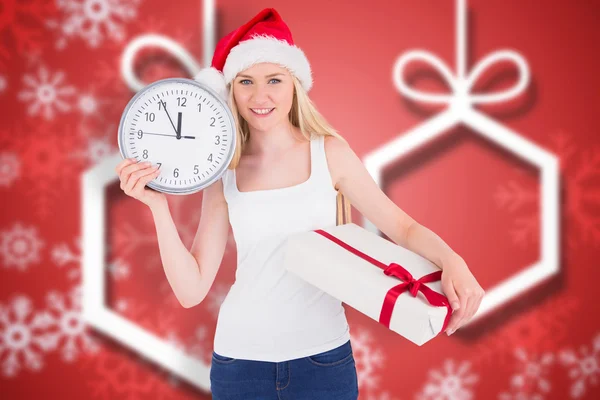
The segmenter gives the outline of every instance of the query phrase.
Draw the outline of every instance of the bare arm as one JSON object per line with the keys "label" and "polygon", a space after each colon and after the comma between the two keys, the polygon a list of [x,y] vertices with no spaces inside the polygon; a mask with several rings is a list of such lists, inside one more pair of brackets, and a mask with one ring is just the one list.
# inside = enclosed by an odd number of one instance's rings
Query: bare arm
{"label": "bare arm", "polygon": [[220,179],[203,190],[202,207],[199,225],[190,252],[183,244],[176,228],[166,200],[151,208],[155,223],[158,239],[160,254],[163,266],[168,282],[181,305],[187,309],[198,304],[205,298],[213,283],[222,261],[229,232],[229,220],[227,203],[224,198],[222,180]]}
{"label": "bare arm", "polygon": [[461,258],[435,233],[417,222],[385,195],[364,166],[362,162],[349,146],[335,137],[326,137],[325,144],[327,158],[332,177],[335,182],[336,189],[340,189],[358,211],[374,224],[395,243],[412,251],[426,258],[443,269],[444,265]]}
{"label": "bare arm", "polygon": [[325,141],[326,153],[334,183],[358,210],[392,240],[396,243],[428,259],[444,271],[441,278],[443,291],[452,306],[453,314],[446,330],[448,336],[469,321],[477,310],[485,293],[462,258],[455,252],[434,232],[417,222],[390,200],[381,190],[361,161],[347,144],[334,137],[328,137]]}
{"label": "bare arm", "polygon": [[417,253],[433,262],[442,269],[454,260],[460,260],[464,263],[459,255],[451,249],[449,245],[445,242],[435,233],[428,228],[413,220],[407,229],[401,245],[406,248]]}

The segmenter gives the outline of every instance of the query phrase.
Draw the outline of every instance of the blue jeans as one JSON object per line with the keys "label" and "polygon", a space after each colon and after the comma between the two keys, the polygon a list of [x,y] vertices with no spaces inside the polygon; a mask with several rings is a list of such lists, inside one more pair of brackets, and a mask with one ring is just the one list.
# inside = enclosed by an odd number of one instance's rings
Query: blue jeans
{"label": "blue jeans", "polygon": [[281,362],[271,362],[237,359],[221,356],[213,351],[210,373],[212,400],[260,400],[354,400],[358,399],[358,383],[355,362],[350,341],[334,349],[302,358]]}

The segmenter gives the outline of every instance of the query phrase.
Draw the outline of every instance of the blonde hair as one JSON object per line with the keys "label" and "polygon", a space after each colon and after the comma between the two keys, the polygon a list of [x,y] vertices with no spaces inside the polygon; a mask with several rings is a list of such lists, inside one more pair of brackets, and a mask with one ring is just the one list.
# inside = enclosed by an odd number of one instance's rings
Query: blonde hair
{"label": "blonde hair", "polygon": [[[318,111],[299,81],[297,77],[290,73],[294,86],[294,93],[292,105],[289,115],[289,119],[292,125],[299,128],[303,136],[310,141],[310,134],[322,136],[333,136],[348,144],[348,143],[326,120]],[[233,157],[228,168],[233,169],[237,168],[242,154],[250,135],[248,124],[239,113],[231,86],[231,82],[228,86],[229,95],[228,102],[233,115],[236,128],[236,136],[237,142]],[[351,223],[351,206],[349,201],[338,189],[337,200],[336,225]]]}

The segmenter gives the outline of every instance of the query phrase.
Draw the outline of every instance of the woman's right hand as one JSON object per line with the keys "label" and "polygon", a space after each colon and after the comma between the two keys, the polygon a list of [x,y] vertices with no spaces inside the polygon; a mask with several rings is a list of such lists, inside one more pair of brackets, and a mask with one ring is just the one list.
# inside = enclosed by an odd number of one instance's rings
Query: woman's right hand
{"label": "woman's right hand", "polygon": [[136,199],[147,205],[151,208],[163,201],[167,201],[164,193],[145,187],[148,182],[156,178],[161,173],[157,166],[152,167],[150,162],[142,162],[138,163],[135,159],[128,158],[119,163],[116,168],[117,173],[121,182],[120,187],[127,195]]}

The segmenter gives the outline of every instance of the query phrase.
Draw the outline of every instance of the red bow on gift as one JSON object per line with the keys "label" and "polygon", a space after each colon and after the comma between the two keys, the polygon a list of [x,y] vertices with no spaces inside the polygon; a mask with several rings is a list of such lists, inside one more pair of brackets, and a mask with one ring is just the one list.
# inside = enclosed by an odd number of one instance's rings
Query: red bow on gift
{"label": "red bow on gift", "polygon": [[434,306],[443,306],[447,308],[447,312],[441,332],[445,331],[451,316],[452,310],[448,300],[445,296],[427,287],[425,283],[437,281],[441,280],[442,271],[437,271],[426,275],[416,280],[405,268],[398,264],[393,262],[387,265],[371,257],[346,243],[327,232],[319,229],[314,231],[353,253],[358,256],[382,269],[387,276],[393,276],[403,281],[403,283],[393,287],[388,291],[384,300],[379,318],[379,322],[389,329],[389,325],[396,300],[403,292],[408,291],[415,298],[419,291],[423,294],[429,303]]}

